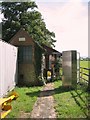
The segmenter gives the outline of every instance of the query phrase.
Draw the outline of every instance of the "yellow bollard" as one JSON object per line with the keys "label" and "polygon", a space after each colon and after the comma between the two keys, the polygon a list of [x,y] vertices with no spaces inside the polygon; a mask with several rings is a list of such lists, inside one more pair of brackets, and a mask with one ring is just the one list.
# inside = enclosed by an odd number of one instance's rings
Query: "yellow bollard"
{"label": "yellow bollard", "polygon": [[13,101],[11,100],[16,100],[19,95],[18,95],[15,91],[11,93],[10,97],[6,98],[0,98],[0,116],[1,120],[2,118],[6,118],[5,117],[12,109],[11,105],[9,104]]}
{"label": "yellow bollard", "polygon": [[47,71],[47,76],[51,77],[51,71]]}
{"label": "yellow bollard", "polygon": [[51,71],[47,71],[47,80],[50,80],[51,78]]}

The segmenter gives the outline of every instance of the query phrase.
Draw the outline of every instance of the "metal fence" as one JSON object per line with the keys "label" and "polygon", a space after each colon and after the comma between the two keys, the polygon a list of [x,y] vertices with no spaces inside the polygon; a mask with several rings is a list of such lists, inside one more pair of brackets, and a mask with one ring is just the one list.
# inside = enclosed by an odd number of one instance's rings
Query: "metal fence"
{"label": "metal fence", "polygon": [[88,68],[80,67],[80,82],[82,82],[86,84],[87,84],[88,88],[87,86],[88,91],[90,91],[90,68]]}
{"label": "metal fence", "polygon": [[15,86],[17,82],[17,49],[16,47],[11,45],[7,43],[2,41],[1,39],[0,42],[0,98],[6,95],[8,91],[12,90]]}
{"label": "metal fence", "polygon": [[80,81],[82,81],[86,83],[88,83],[90,78],[90,68],[88,68],[80,67]]}

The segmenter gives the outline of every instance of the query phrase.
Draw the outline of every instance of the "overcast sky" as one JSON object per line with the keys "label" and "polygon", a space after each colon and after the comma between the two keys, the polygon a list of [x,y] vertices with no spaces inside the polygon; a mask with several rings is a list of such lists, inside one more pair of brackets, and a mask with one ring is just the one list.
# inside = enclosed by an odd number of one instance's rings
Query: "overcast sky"
{"label": "overcast sky", "polygon": [[41,13],[43,17],[48,29],[54,32],[55,32],[56,36],[55,40],[56,39],[57,40],[55,49],[56,49],[62,52],[62,51],[69,50],[78,50],[76,51],[80,52],[81,56],[88,56],[88,0],[42,0],[44,1],[39,0],[35,0],[38,6],[39,10]]}
{"label": "overcast sky", "polygon": [[[80,52],[81,56],[88,56],[88,1],[90,0],[35,0],[37,5],[38,5],[38,8],[42,15],[48,29],[51,31],[55,32],[56,38],[55,38],[57,41],[55,45],[56,45],[55,49],[61,52],[67,50],[78,50],[76,51]],[[0,13],[0,18],[2,18],[2,16]],[[1,19],[0,21],[1,23]]]}

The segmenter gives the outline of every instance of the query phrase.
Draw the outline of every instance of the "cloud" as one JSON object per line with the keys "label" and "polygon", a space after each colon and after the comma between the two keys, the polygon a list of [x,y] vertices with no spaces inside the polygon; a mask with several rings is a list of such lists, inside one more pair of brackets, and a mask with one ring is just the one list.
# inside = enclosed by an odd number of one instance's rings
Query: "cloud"
{"label": "cloud", "polygon": [[56,49],[61,51],[66,50],[75,49],[81,52],[81,55],[85,55],[84,56],[88,54],[88,4],[86,5],[82,4],[81,0],[70,0],[67,2],[63,3],[63,4],[59,2],[47,4],[48,3],[38,3],[38,4],[40,11],[41,12],[46,23],[48,29],[55,32],[57,41],[56,45]]}

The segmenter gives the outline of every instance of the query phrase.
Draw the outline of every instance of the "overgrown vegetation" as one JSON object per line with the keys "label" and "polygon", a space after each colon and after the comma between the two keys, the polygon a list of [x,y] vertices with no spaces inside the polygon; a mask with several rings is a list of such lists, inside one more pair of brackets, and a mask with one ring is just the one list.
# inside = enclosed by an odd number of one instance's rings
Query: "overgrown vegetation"
{"label": "overgrown vegetation", "polygon": [[38,78],[41,78],[38,76],[41,76],[41,72],[42,58],[42,54],[44,50],[40,47],[42,46],[40,46],[36,44],[35,43],[35,48],[34,55],[35,59],[34,57],[35,61],[35,65],[34,63],[35,67],[35,70],[36,78],[38,82],[38,84],[42,84],[42,80]]}
{"label": "overgrown vegetation", "polygon": [[54,82],[55,86],[55,92],[54,96],[56,104],[55,107],[57,113],[57,117],[60,118],[87,118],[88,116],[88,108],[87,110],[88,103],[87,98],[88,94],[87,94],[85,86],[82,86],[78,85],[77,90],[71,90],[66,88],[66,89],[62,87],[62,81],[58,80],[59,81]]}
{"label": "overgrown vegetation", "polygon": [[19,87],[21,88],[17,87],[16,86],[15,91],[19,94],[19,98],[18,96],[17,100],[12,101],[11,106],[12,104],[12,111],[8,114],[7,118],[20,118],[18,117],[22,118],[23,117],[23,113],[21,116],[21,112],[26,113],[30,113],[32,110],[33,106],[35,102],[36,101],[41,89],[43,88],[41,87]]}

